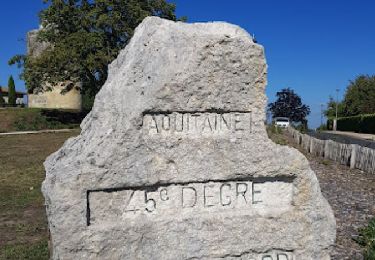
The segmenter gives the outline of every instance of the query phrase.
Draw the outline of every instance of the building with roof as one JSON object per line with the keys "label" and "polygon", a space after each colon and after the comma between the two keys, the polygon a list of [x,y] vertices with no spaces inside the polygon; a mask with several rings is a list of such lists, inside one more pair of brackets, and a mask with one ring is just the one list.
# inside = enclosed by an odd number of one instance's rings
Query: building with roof
{"label": "building with roof", "polygon": [[[25,103],[24,98],[26,94],[25,92],[17,91],[16,92],[16,104],[19,105],[24,105]],[[8,88],[2,87],[0,85],[0,91],[6,105],[7,104],[8,104],[9,91]]]}

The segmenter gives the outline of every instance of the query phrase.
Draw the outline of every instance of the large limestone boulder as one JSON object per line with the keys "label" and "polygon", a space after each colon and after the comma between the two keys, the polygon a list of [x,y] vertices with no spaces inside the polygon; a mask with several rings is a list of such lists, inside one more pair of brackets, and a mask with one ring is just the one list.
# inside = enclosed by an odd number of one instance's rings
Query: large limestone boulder
{"label": "large limestone boulder", "polygon": [[53,259],[242,259],[269,260],[307,260],[330,259],[329,254],[335,239],[335,220],[331,209],[321,193],[317,179],[304,156],[295,149],[274,144],[267,136],[264,124],[266,101],[265,90],[267,69],[263,47],[255,43],[247,32],[236,26],[225,23],[199,23],[195,24],[177,23],[150,16],[139,25],[131,41],[110,66],[108,80],[96,97],[93,109],[83,122],[81,135],[68,140],[60,150],[50,156],[45,162],[46,176],[42,189],[45,197],[53,250]]}

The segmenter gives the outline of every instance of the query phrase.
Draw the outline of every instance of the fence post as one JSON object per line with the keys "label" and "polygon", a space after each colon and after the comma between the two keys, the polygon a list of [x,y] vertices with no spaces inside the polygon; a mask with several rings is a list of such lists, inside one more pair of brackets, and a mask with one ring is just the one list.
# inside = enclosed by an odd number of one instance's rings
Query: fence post
{"label": "fence post", "polygon": [[324,153],[324,158],[329,159],[329,144],[330,140],[325,140]]}
{"label": "fence post", "polygon": [[350,164],[350,168],[353,169],[355,168],[356,160],[357,153],[358,147],[357,149],[358,145],[354,144],[350,145],[352,146],[351,153]]}

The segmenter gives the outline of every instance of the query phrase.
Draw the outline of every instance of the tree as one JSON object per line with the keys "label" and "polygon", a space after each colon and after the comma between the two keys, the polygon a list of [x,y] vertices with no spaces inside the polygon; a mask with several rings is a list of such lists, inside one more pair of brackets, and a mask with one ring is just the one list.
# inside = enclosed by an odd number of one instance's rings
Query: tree
{"label": "tree", "polygon": [[[375,114],[375,75],[371,76],[365,75],[359,75],[355,80],[351,81],[346,90],[343,101],[337,103],[338,117],[356,116],[362,114]],[[327,118],[336,118],[336,102],[330,95],[327,105],[327,109],[324,113]]]}
{"label": "tree", "polygon": [[286,117],[290,119],[290,121],[298,123],[299,122],[307,126],[307,121],[306,117],[310,114],[310,109],[308,105],[302,104],[301,98],[290,88],[286,88],[276,93],[277,99],[275,102],[269,104],[268,107],[274,117]]}
{"label": "tree", "polygon": [[345,112],[345,108],[343,102],[337,102],[334,99],[332,96],[329,96],[329,100],[327,104],[327,108],[324,112],[324,115],[328,118],[335,118],[336,116],[336,103],[337,103],[337,112],[338,117],[342,117],[346,115]]}
{"label": "tree", "polygon": [[12,76],[10,76],[8,82],[8,102],[9,106],[14,107],[16,106],[16,93],[14,80]]}
{"label": "tree", "polygon": [[3,97],[2,89],[0,86],[0,107],[3,107],[5,105],[5,101]]}
{"label": "tree", "polygon": [[375,75],[371,76],[367,75],[359,75],[354,81],[350,81],[350,83],[346,90],[345,96],[343,102],[344,107],[346,116],[353,116],[361,114],[370,114],[375,113]]}
{"label": "tree", "polygon": [[[16,63],[24,69],[21,77],[25,80],[28,92],[43,91],[43,83],[47,82],[53,85],[63,82],[82,82],[82,95],[88,95],[91,101],[107,79],[108,71],[108,66],[117,56],[120,50],[124,48],[132,36],[136,27],[145,17],[153,15],[172,20],[177,20],[175,13],[175,5],[162,0],[44,0],[49,6],[40,12],[40,18],[43,29],[38,32],[38,41],[51,43],[37,58],[23,55],[16,55],[8,62],[12,64]],[[67,84],[66,90],[73,86]]]}

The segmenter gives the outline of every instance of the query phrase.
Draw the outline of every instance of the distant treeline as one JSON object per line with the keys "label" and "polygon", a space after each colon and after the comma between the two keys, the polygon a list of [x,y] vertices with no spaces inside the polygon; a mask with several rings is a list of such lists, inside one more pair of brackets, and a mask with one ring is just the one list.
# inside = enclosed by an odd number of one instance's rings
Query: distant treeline
{"label": "distant treeline", "polygon": [[[343,101],[337,103],[337,111],[338,117],[348,117],[360,115],[375,114],[375,75],[360,75],[354,80],[349,83],[345,92]],[[336,115],[336,102],[333,97],[329,97],[329,100],[327,105],[327,109],[325,112],[325,116],[328,118],[334,118]]]}

